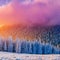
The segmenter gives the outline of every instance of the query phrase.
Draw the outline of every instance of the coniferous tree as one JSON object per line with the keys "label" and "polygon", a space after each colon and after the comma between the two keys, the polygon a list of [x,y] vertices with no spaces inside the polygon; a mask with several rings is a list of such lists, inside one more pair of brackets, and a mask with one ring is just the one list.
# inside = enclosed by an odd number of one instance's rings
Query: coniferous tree
{"label": "coniferous tree", "polygon": [[28,41],[28,51],[31,55],[33,53],[33,49],[32,45],[33,45],[32,41]]}
{"label": "coniferous tree", "polygon": [[18,38],[17,38],[15,43],[15,47],[16,53],[21,53],[21,40]]}
{"label": "coniferous tree", "polygon": [[53,50],[53,54],[59,54],[59,50],[60,51],[58,48],[54,47]]}
{"label": "coniferous tree", "polygon": [[26,53],[27,51],[27,41],[25,40],[23,40],[21,44],[21,53]]}
{"label": "coniferous tree", "polygon": [[42,47],[43,47],[40,41],[37,42],[38,45],[37,50],[37,54],[42,54],[43,50],[42,52]]}
{"label": "coniferous tree", "polygon": [[3,42],[1,36],[0,38],[0,51],[4,50],[3,49]]}
{"label": "coniferous tree", "polygon": [[13,52],[13,40],[11,36],[8,38],[8,52]]}
{"label": "coniferous tree", "polygon": [[52,46],[48,43],[46,43],[44,47],[44,54],[51,54],[52,52]]}
{"label": "coniferous tree", "polygon": [[8,42],[4,41],[4,46],[3,47],[4,51],[8,52],[7,51],[7,43]]}
{"label": "coniferous tree", "polygon": [[37,45],[37,40],[33,41],[33,54],[36,54],[37,53],[38,43]]}

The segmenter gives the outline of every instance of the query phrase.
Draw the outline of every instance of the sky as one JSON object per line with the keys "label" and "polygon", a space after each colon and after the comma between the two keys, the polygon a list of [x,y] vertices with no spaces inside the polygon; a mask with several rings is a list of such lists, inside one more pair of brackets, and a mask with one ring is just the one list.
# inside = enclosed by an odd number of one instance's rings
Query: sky
{"label": "sky", "polygon": [[60,25],[60,0],[0,0],[0,26],[5,25],[21,24],[25,24],[29,25],[36,24],[45,25],[43,26],[48,25]]}

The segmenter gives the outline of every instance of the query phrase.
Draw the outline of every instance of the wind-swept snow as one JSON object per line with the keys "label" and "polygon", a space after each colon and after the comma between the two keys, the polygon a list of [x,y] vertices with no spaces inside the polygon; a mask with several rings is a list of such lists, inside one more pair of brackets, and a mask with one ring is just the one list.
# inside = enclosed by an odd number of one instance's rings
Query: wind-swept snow
{"label": "wind-swept snow", "polygon": [[29,54],[22,54],[10,53],[4,52],[0,52],[0,60],[60,60],[60,55],[41,55]]}

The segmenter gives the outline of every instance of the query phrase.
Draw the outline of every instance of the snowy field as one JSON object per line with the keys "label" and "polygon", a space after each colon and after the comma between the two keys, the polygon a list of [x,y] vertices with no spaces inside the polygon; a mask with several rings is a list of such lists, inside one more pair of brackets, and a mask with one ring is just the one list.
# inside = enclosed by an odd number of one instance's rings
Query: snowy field
{"label": "snowy field", "polygon": [[33,55],[29,54],[22,54],[10,53],[4,52],[0,52],[0,60],[60,60],[60,55],[37,55],[31,54]]}

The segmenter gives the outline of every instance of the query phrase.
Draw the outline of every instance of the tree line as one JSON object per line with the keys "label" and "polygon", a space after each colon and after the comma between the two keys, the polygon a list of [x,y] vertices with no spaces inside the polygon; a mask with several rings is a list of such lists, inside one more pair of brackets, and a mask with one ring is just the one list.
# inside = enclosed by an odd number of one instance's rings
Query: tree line
{"label": "tree line", "polygon": [[10,36],[7,40],[4,40],[0,39],[0,51],[11,52],[15,53],[19,53],[32,54],[60,54],[60,49],[56,47],[55,47],[52,45],[48,43],[44,43],[43,41],[43,43],[39,40],[22,40],[18,38],[14,41]]}

